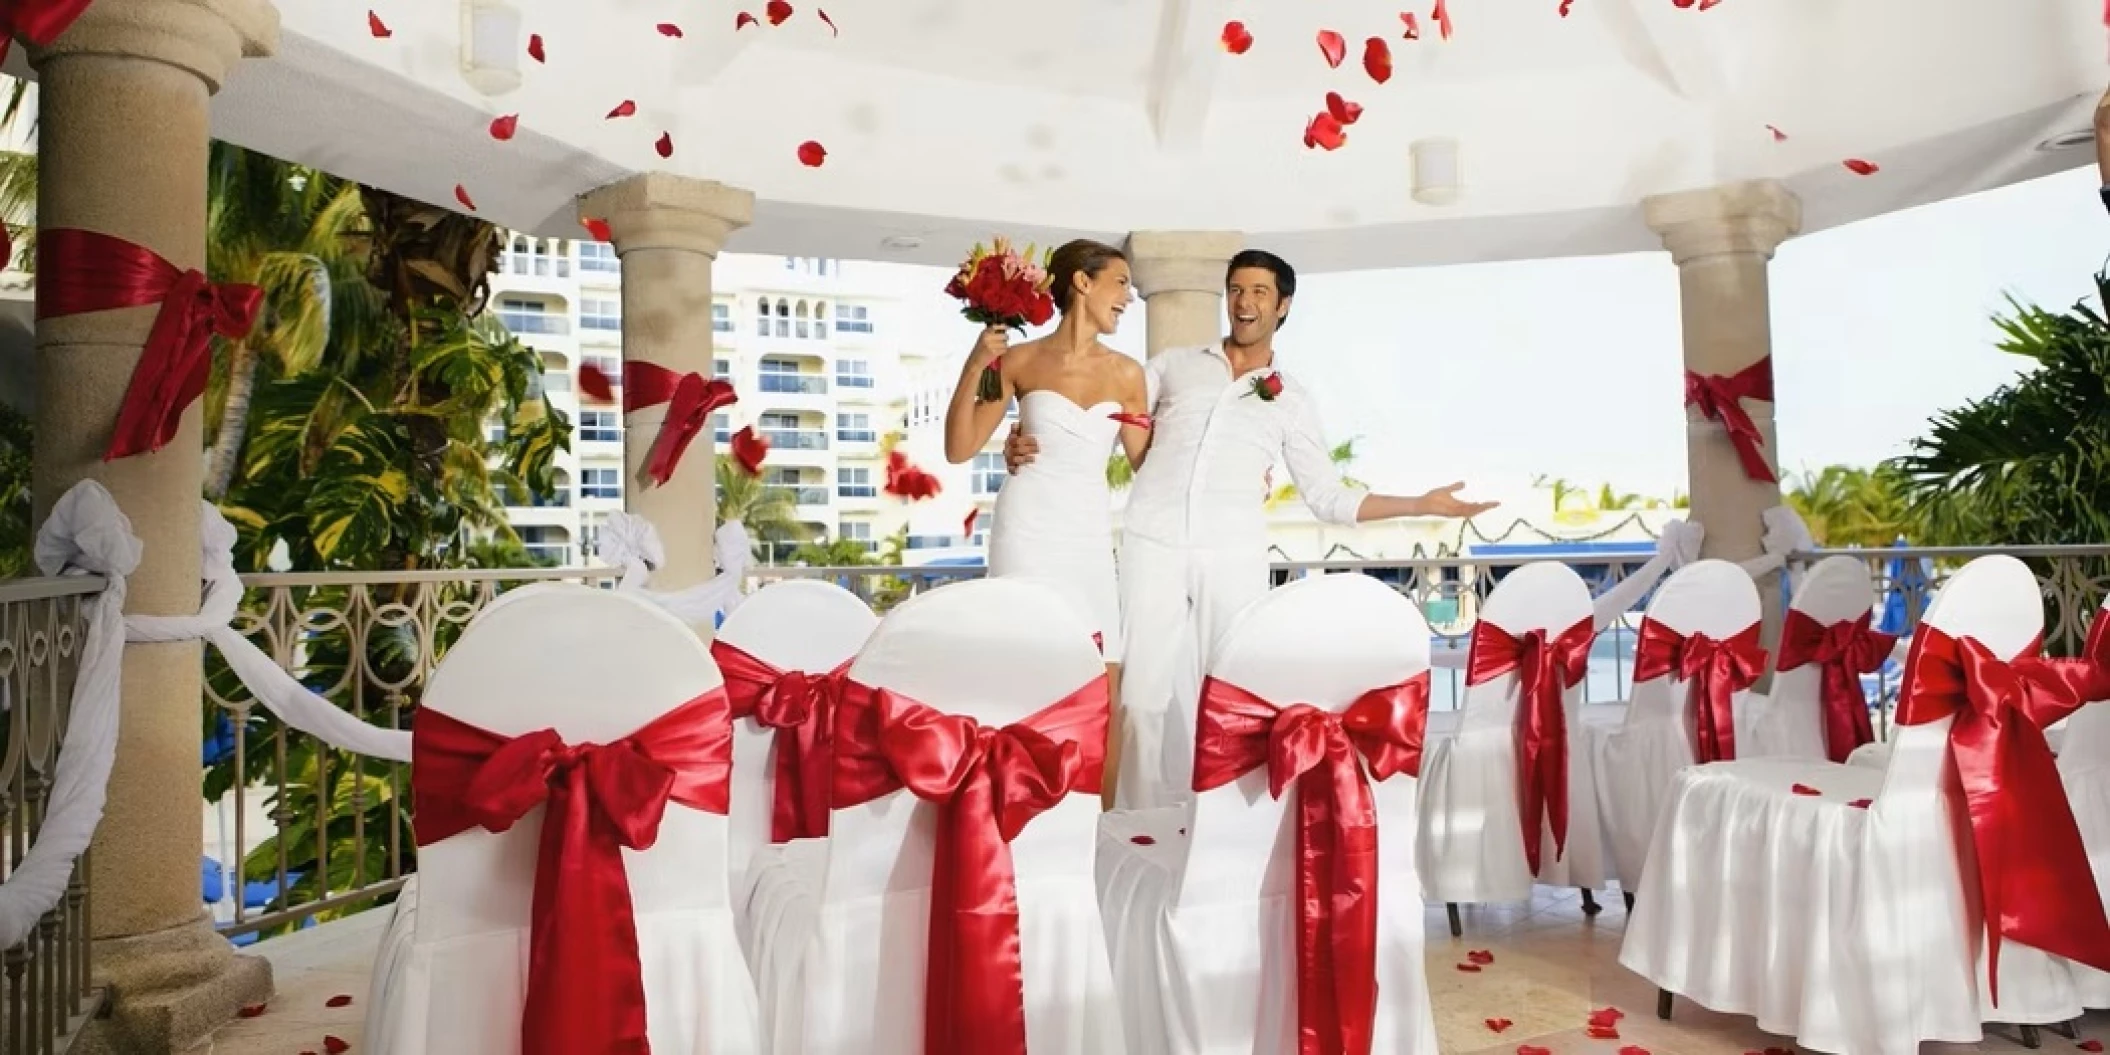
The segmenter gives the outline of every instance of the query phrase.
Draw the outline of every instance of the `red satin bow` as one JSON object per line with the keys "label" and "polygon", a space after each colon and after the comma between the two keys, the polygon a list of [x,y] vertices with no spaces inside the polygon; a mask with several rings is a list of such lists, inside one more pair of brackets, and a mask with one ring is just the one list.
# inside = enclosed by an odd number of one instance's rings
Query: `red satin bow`
{"label": "red satin bow", "polygon": [[1821,698],[1827,755],[1834,763],[1844,763],[1853,750],[1875,739],[1868,707],[1858,676],[1878,670],[1894,648],[1897,636],[1871,629],[1871,614],[1825,626],[1802,611],[1791,609],[1786,613],[1778,656],[1777,670],[1790,671],[1812,662],[1822,666]]}
{"label": "red satin bow", "polygon": [[249,335],[264,296],[257,286],[210,283],[200,270],[180,271],[152,251],[116,237],[82,229],[56,228],[39,232],[39,280],[37,284],[37,318],[44,319],[156,304],[161,305],[129,384],[104,457],[105,462],[162,449],[174,438],[184,410],[204,392],[210,372],[210,338],[215,334],[235,340]]}
{"label": "red satin bow", "polygon": [[1429,675],[1426,670],[1401,683],[1368,691],[1336,714],[1305,703],[1279,707],[1227,682],[1205,678],[1199,704],[1193,788],[1199,793],[1218,788],[1265,764],[1272,793],[1279,800],[1294,781],[1297,791],[1297,974],[1299,1055],[1370,1055],[1376,1001],[1377,829],[1370,779],[1383,780],[1401,772],[1418,777],[1427,718]]}
{"label": "red satin bow", "polygon": [[1593,620],[1585,618],[1550,639],[1545,629],[1535,629],[1514,637],[1495,624],[1483,621],[1475,628],[1468,660],[1467,686],[1481,684],[1501,675],[1516,671],[1518,700],[1514,724],[1519,782],[1519,807],[1527,863],[1535,876],[1540,870],[1542,821],[1553,833],[1557,861],[1564,853],[1568,816],[1568,774],[1565,692],[1584,678],[1595,631]]}
{"label": "red satin bow", "polygon": [[[1918,725],[1954,715],[1947,742],[1962,786],[1964,811],[1975,849],[1978,893],[1987,930],[1989,990],[1997,1007],[1999,946],[2004,938],[2104,970],[2110,970],[2110,932],[2081,837],[2043,730],[2090,701],[2110,698],[2110,668],[2096,661],[2025,657],[2004,661],[1975,639],[1951,637],[1923,623],[1915,634],[1895,715],[1900,725]],[[2102,645],[2102,619],[2090,636],[2091,648]]]}
{"label": "red satin bow", "polygon": [[1749,399],[1771,402],[1773,397],[1770,357],[1761,359],[1733,375],[1704,375],[1688,370],[1685,375],[1685,403],[1698,409],[1703,418],[1721,423],[1734,444],[1747,478],[1769,482],[1777,480],[1763,452],[1763,438],[1756,424],[1741,405],[1740,400]]}
{"label": "red satin bow", "polygon": [[835,703],[848,662],[825,674],[780,670],[720,638],[712,643],[711,652],[725,680],[733,719],[752,718],[765,728],[774,729],[773,798],[771,841],[778,844],[795,839],[825,837],[828,833],[831,785],[832,733]]}
{"label": "red satin bow", "polygon": [[48,46],[87,10],[91,0],[0,0],[0,62],[4,62],[15,38],[25,39],[40,47]]}
{"label": "red satin bow", "polygon": [[964,716],[944,714],[892,692],[845,681],[836,714],[834,804],[840,809],[862,804],[902,788],[939,808],[928,940],[924,1051],[930,1055],[1026,1055],[1025,1009],[1016,879],[1009,846],[1028,821],[1075,793],[1099,793],[1110,703],[1103,675],[1024,720],[1001,728],[987,728]]}
{"label": "red satin bow", "polygon": [[1732,760],[1736,757],[1733,692],[1750,687],[1764,671],[1767,655],[1759,641],[1760,629],[1756,623],[1729,639],[1718,641],[1698,632],[1686,637],[1657,621],[1644,619],[1637,640],[1634,676],[1637,683],[1675,672],[1679,678],[1689,683],[1694,717],[1695,759],[1698,763]]}
{"label": "red satin bow", "polygon": [[623,405],[626,413],[662,404],[669,406],[647,459],[644,472],[647,480],[654,485],[665,485],[675,472],[682,457],[692,440],[707,427],[711,413],[738,401],[732,384],[716,377],[707,381],[698,373],[679,374],[659,364],[632,359],[623,364]]}
{"label": "red satin bow", "polygon": [[716,687],[615,743],[572,746],[548,729],[509,739],[432,710],[420,712],[413,725],[414,832],[421,847],[474,828],[503,832],[545,802],[533,890],[530,959],[522,1022],[522,1055],[647,1054],[645,1003],[635,913],[621,849],[644,850],[654,845],[668,802],[723,816],[728,810],[731,745],[727,696]]}

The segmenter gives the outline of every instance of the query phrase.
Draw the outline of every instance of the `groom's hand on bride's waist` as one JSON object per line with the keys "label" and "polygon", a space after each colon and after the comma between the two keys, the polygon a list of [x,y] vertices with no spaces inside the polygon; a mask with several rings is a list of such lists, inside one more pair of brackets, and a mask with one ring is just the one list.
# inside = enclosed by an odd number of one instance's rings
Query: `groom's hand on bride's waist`
{"label": "groom's hand on bride's waist", "polygon": [[1007,470],[1014,475],[1023,466],[1033,461],[1037,453],[1038,445],[1034,438],[1024,434],[1020,424],[1014,424],[1005,442],[1004,451]]}

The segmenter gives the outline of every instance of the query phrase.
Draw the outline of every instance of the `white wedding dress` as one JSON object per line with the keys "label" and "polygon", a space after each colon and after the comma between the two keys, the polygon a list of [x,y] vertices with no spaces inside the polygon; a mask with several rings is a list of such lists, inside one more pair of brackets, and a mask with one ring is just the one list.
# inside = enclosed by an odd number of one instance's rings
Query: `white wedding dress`
{"label": "white wedding dress", "polygon": [[1109,663],[1121,658],[1121,628],[1109,489],[1106,479],[1107,462],[1122,425],[1110,416],[1122,408],[1111,400],[1084,407],[1053,390],[1033,390],[1019,395],[1019,414],[1023,432],[1039,444],[1034,459],[1004,483],[997,500],[988,553],[989,575],[996,578],[1013,577],[1046,585],[1071,602],[1101,637],[1102,652]]}

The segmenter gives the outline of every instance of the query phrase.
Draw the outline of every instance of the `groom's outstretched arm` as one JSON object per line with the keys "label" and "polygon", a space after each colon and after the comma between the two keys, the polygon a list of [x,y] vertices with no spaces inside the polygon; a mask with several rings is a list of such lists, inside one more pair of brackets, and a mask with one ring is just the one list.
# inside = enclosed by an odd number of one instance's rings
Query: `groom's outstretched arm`
{"label": "groom's outstretched arm", "polygon": [[1317,413],[1310,397],[1299,390],[1284,443],[1283,457],[1301,497],[1316,517],[1325,522],[1342,525],[1412,516],[1468,517],[1495,507],[1495,503],[1467,502],[1455,496],[1463,484],[1455,484],[1414,497],[1372,493],[1366,488],[1350,486],[1342,481],[1325,444]]}

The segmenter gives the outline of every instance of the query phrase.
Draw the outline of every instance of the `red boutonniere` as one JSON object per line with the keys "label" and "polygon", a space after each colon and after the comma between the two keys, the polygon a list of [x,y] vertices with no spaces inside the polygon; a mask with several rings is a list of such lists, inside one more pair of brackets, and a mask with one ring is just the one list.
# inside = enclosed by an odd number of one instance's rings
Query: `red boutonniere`
{"label": "red boutonniere", "polygon": [[1284,391],[1284,382],[1279,372],[1270,372],[1266,374],[1256,377],[1250,382],[1251,394],[1266,402],[1273,402]]}

